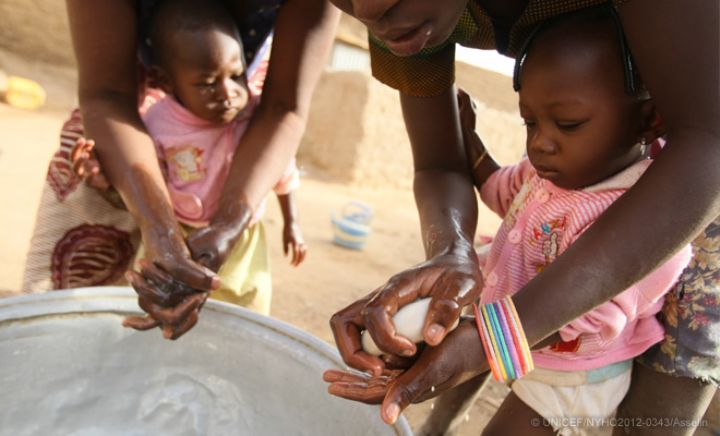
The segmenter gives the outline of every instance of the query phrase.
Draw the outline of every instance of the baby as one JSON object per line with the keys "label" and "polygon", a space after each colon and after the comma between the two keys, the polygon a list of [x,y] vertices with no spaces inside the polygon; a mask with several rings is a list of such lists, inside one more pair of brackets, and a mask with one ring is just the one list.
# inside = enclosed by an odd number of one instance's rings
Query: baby
{"label": "baby", "polygon": [[[518,57],[515,81],[519,94],[519,108],[527,130],[527,157],[518,165],[500,168],[487,153],[474,130],[475,118],[468,95],[460,93],[461,120],[466,147],[474,181],[485,204],[505,219],[494,239],[483,270],[484,282],[481,298],[483,304],[499,300],[516,292],[557,258],[619,197],[638,180],[651,163],[645,148],[662,134],[660,121],[653,104],[634,73],[629,56],[624,52],[618,23],[606,7],[559,17],[542,25],[526,43],[526,53]],[[536,369],[511,384],[512,391],[486,429],[500,430],[507,434],[534,434],[544,430],[530,424],[544,417],[553,429],[564,433],[584,430],[578,427],[563,427],[572,419],[585,417],[602,418],[611,416],[629,388],[632,360],[663,338],[664,330],[654,315],[660,311],[665,293],[669,291],[690,259],[690,250],[688,246],[652,273],[616,297],[563,327],[552,345],[532,352]],[[578,292],[582,292],[582,283],[578,283]]]}
{"label": "baby", "polygon": [[[230,15],[218,1],[200,2],[167,0],[158,3],[150,19],[149,36],[153,65],[150,76],[167,95],[144,113],[143,120],[155,143],[177,219],[189,228],[206,226],[220,207],[220,197],[235,151],[259,101],[267,64],[265,53],[257,53],[251,66],[246,65],[239,33]],[[269,314],[271,290],[269,262],[261,218],[265,209],[264,200],[242,237],[218,272],[222,282],[222,287],[212,293],[212,297],[244,306],[264,314]],[[305,259],[306,249],[297,221],[293,192],[299,184],[298,171],[293,160],[275,187],[284,218],[283,243],[285,252],[291,249],[293,266],[300,264]]]}

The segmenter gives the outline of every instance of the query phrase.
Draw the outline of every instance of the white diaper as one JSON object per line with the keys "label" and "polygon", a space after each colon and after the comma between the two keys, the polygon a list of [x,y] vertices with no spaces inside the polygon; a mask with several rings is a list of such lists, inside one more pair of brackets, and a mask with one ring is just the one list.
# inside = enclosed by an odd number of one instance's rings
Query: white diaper
{"label": "white diaper", "polygon": [[560,371],[537,368],[522,378],[513,382],[511,389],[522,401],[548,421],[542,425],[549,425],[560,435],[586,435],[600,427],[606,427],[610,425],[616,409],[628,391],[631,379],[632,359],[596,369],[585,371]]}

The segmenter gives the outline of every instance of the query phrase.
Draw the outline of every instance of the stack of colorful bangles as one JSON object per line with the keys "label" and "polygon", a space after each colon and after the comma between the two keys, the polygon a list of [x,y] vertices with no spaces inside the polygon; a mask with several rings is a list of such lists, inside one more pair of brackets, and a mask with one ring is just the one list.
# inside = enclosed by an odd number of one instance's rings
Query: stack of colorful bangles
{"label": "stack of colorful bangles", "polygon": [[529,372],[534,368],[530,349],[512,300],[509,296],[496,302],[482,305],[480,309],[473,302],[473,307],[476,323],[487,360],[494,378],[498,381],[505,382],[520,378]]}

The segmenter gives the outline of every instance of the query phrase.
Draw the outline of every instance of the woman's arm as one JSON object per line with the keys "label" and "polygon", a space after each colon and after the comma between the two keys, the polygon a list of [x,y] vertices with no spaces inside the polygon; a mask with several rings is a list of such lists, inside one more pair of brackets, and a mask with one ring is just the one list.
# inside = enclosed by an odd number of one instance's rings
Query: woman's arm
{"label": "woman's arm", "polygon": [[100,2],[87,2],[80,0],[67,0],[68,15],[79,72],[79,99],[87,138],[95,140],[97,154],[107,178],[121,194],[126,205],[140,226],[146,246],[148,259],[161,265],[167,271],[193,288],[207,290],[211,289],[216,278],[214,274],[191,261],[173,213],[151,140],[148,136],[138,113],[136,13],[135,2],[127,0],[111,0]]}
{"label": "woman's arm", "polygon": [[371,294],[336,313],[331,320],[331,325],[339,351],[348,365],[379,374],[384,364],[381,360],[361,351],[360,332],[367,328],[379,348],[390,353],[407,356],[416,353],[415,344],[396,334],[390,319],[399,308],[421,297],[432,296],[432,300],[423,330],[426,342],[435,346],[442,341],[453,322],[459,317],[461,308],[471,302],[479,293],[482,281],[473,242],[477,217],[477,205],[460,129],[456,88],[452,87],[436,97],[411,97],[401,93],[401,105],[412,148],[415,168],[414,190],[421,223],[421,229],[427,261],[394,276],[385,284]]}
{"label": "woman's arm", "polygon": [[282,5],[278,14],[267,76],[260,105],[238,147],[221,198],[221,207],[214,218],[208,231],[200,237],[193,236],[188,240],[195,258],[205,257],[212,268],[218,268],[248,223],[253,211],[265,197],[280,177],[297,150],[304,131],[314,88],[324,68],[332,44],[340,12],[326,0],[289,0]]}

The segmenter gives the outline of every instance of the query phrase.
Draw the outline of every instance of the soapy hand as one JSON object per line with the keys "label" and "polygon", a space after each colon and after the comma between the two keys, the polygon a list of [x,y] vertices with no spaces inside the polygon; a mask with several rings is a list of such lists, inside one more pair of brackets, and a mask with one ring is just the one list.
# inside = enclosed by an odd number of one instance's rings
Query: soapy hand
{"label": "soapy hand", "polygon": [[[208,292],[193,288],[169,273],[159,263],[152,263],[145,260],[140,262],[141,268],[140,273],[131,270],[125,275],[139,296],[139,306],[149,315],[142,317],[128,317],[123,322],[124,326],[140,330],[147,330],[157,327],[161,328],[166,339],[177,339],[190,329],[197,323],[200,309],[208,297]],[[179,273],[198,285],[207,288],[205,277],[187,277],[188,271],[183,271]],[[209,283],[210,289],[216,289],[219,285],[219,279],[212,277]]]}
{"label": "soapy hand", "polygon": [[381,404],[381,417],[387,424],[394,424],[403,410],[413,403],[421,402],[463,382],[485,370],[481,345],[473,320],[462,321],[457,329],[451,332],[441,344],[435,347],[424,347],[418,358],[410,368],[404,371],[384,371],[374,375],[338,370],[327,370],[323,375],[323,380],[329,383],[328,392],[336,396],[369,404]]}
{"label": "soapy hand", "polygon": [[334,314],[330,323],[339,351],[344,360],[350,367],[380,375],[386,366],[383,360],[364,351],[361,342],[361,331],[367,330],[379,348],[389,354],[404,357],[413,356],[417,350],[416,344],[398,333],[391,320],[400,308],[422,297],[432,297],[422,329],[422,337],[429,346],[439,345],[459,318],[462,307],[469,304],[478,296],[481,289],[482,279],[474,250],[469,248],[441,254],[394,276],[385,284],[370,294]]}
{"label": "soapy hand", "polygon": [[[218,213],[216,218],[206,227],[198,229],[190,233],[187,238],[187,245],[194,259],[199,263],[208,267],[213,271],[218,271],[250,222],[252,215],[250,207],[243,203],[238,203],[232,211],[223,210]],[[225,216],[232,216],[232,219],[222,218]]]}

